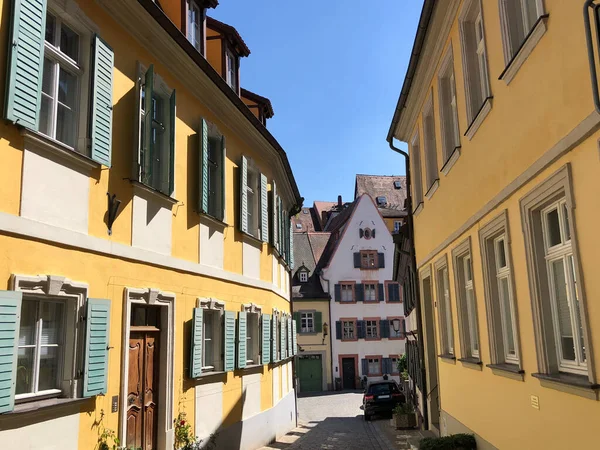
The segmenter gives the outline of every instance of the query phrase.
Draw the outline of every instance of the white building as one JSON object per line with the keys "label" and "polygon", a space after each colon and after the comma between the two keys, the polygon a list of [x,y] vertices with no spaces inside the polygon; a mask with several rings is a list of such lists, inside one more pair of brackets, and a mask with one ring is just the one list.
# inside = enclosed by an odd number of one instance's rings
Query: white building
{"label": "white building", "polygon": [[321,260],[321,276],[325,290],[331,294],[331,313],[332,365],[333,377],[340,379],[342,388],[349,389],[359,388],[364,377],[371,381],[381,379],[387,374],[391,379],[400,380],[396,361],[405,351],[404,319],[401,292],[398,284],[392,278],[394,247],[392,236],[372,198],[365,193],[332,218],[327,227],[332,234]]}

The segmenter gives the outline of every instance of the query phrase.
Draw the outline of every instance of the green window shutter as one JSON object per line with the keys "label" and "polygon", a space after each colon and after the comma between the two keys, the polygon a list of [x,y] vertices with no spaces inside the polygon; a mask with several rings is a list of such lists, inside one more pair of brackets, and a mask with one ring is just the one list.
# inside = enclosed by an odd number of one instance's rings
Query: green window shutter
{"label": "green window shutter", "polygon": [[298,312],[293,312],[293,321],[297,323],[297,327],[300,328],[300,313]]}
{"label": "green window shutter", "polygon": [[199,157],[200,166],[199,175],[200,180],[199,187],[199,194],[198,198],[199,202],[198,207],[198,211],[206,214],[209,210],[209,185],[208,178],[209,174],[208,161],[209,146],[208,129],[208,125],[205,119],[201,117],[199,137],[199,148],[200,152]]}
{"label": "green window shutter", "polygon": [[278,241],[277,248],[280,254],[284,254],[283,253],[284,250],[282,245],[283,225],[283,207],[281,199],[278,195],[277,197],[278,211]]}
{"label": "green window shutter", "polygon": [[296,321],[292,321],[292,355],[297,355],[297,323]]}
{"label": "green window shutter", "polygon": [[9,45],[9,52],[5,112],[6,119],[18,124],[35,130],[39,129],[39,115],[41,100],[41,88],[43,73],[44,43],[47,0],[21,0],[11,2],[13,15]]}
{"label": "green window shutter", "polygon": [[382,361],[382,373],[385,374],[391,374],[393,370],[392,369],[392,362],[391,358],[383,358]]}
{"label": "green window shutter", "polygon": [[90,131],[91,141],[91,157],[96,161],[106,166],[111,166],[112,130],[112,118],[113,106],[112,102],[113,82],[114,52],[97,34],[94,38],[94,65],[92,75],[92,102]]}
{"label": "green window shutter", "polygon": [[336,321],[336,338],[337,340],[341,340],[342,338],[342,322],[340,321]]}
{"label": "green window shutter", "polygon": [[288,358],[292,356],[293,354],[293,321],[291,317],[292,316],[288,316],[287,321],[287,344],[288,348],[287,355]]}
{"label": "green window shutter", "polygon": [[322,313],[320,312],[315,312],[314,315],[314,322],[315,332],[317,333],[321,333],[322,331]]}
{"label": "green window shutter", "polygon": [[247,352],[247,312],[238,312],[238,317],[237,350],[237,369],[246,368]]}
{"label": "green window shutter", "polygon": [[280,327],[280,360],[282,360],[286,359],[287,355],[286,334],[286,324],[287,322],[284,316],[281,318]]}
{"label": "green window shutter", "polygon": [[380,283],[378,285],[378,299],[381,303],[382,302],[385,300],[385,293],[384,284]]}
{"label": "green window shutter", "polygon": [[225,220],[226,202],[226,198],[225,194],[226,184],[225,176],[226,172],[226,139],[223,134],[221,137],[221,150],[222,148],[220,165],[221,185],[221,189],[220,193],[221,199],[221,207],[219,212],[218,220]]}
{"label": "green window shutter", "polygon": [[335,284],[334,287],[334,301],[336,302],[340,302],[341,300],[341,285],[339,284]]}
{"label": "green window shutter", "polygon": [[272,330],[271,331],[271,348],[272,352],[271,359],[274,362],[278,361],[277,354],[277,341],[278,337],[277,332],[277,319],[274,313],[273,315],[271,325]]}
{"label": "green window shutter", "polygon": [[360,268],[361,266],[361,256],[360,252],[354,252],[353,256],[354,262],[354,268]]}
{"label": "green window shutter", "polygon": [[289,246],[290,252],[289,250],[290,256],[290,268],[294,270],[294,257],[293,236],[293,225],[290,220],[289,242]]}
{"label": "green window shutter", "polygon": [[202,374],[202,350],[203,341],[202,337],[203,317],[203,308],[193,308],[192,333],[190,347],[191,352],[190,357],[190,378],[196,378]]}
{"label": "green window shutter", "polygon": [[271,315],[267,314],[262,314],[262,353],[261,351],[262,358],[261,364],[268,364],[271,360]]}
{"label": "green window shutter", "polygon": [[356,284],[355,287],[355,301],[360,302],[360,301],[364,301],[364,285],[362,284]]}
{"label": "green window shutter", "polygon": [[269,237],[268,226],[268,199],[267,178],[264,174],[260,174],[260,189],[261,211],[261,240],[266,243]]}
{"label": "green window shutter", "polygon": [[246,157],[242,156],[242,159],[240,169],[240,231],[247,233],[248,231],[248,213],[247,180],[248,163]]}
{"label": "green window shutter", "polygon": [[16,384],[16,373],[18,358],[18,347],[20,324],[22,297],[22,292],[14,291],[0,291],[0,413],[8,412],[13,410]]}
{"label": "green window shutter", "polygon": [[389,338],[390,336],[390,321],[386,319],[382,319],[381,321],[380,319],[380,332],[381,338]]}
{"label": "green window shutter", "polygon": [[141,182],[147,185],[151,186],[153,177],[152,171],[154,156],[153,154],[154,148],[152,137],[152,104],[153,92],[154,68],[152,64],[151,64],[146,71],[143,89],[144,95],[144,105],[143,105],[145,113],[144,118],[144,130],[142,152],[142,159],[141,163],[142,169],[142,177]]}
{"label": "green window shutter", "polygon": [[378,267],[381,268],[385,268],[385,254],[383,253],[378,253]]}
{"label": "green window shutter", "polygon": [[175,171],[175,146],[176,124],[176,91],[177,90],[173,89],[170,99],[170,112],[169,116],[170,120],[170,132],[169,136],[170,140],[169,145],[170,145],[169,150],[170,151],[169,158],[169,195],[172,195],[174,193]]}
{"label": "green window shutter", "polygon": [[86,331],[85,358],[83,396],[87,397],[107,393],[108,355],[110,319],[110,300],[89,298],[87,302]]}
{"label": "green window shutter", "polygon": [[271,198],[272,206],[271,204],[272,225],[272,229],[271,236],[272,240],[271,242],[273,246],[279,252],[278,235],[278,218],[277,209],[278,203],[277,190],[275,181],[273,181],[272,186]]}
{"label": "green window shutter", "polygon": [[236,325],[235,312],[229,311],[225,311],[224,315],[224,370],[228,372],[235,370],[235,347]]}

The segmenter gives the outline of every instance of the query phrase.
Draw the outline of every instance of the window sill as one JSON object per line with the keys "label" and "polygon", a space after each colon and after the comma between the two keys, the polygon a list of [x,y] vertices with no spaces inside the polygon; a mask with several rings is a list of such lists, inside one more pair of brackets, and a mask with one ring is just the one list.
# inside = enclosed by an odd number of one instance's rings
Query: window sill
{"label": "window sill", "polygon": [[433,183],[429,188],[425,196],[427,199],[431,199],[432,197],[439,187],[439,179],[436,179]]}
{"label": "window sill", "polygon": [[422,210],[424,206],[424,204],[421,200],[413,212],[413,216],[417,216]]}
{"label": "window sill", "polygon": [[138,189],[145,192],[155,196],[160,200],[171,205],[171,206],[177,204],[178,200],[155,189],[141,182],[134,180],[130,180],[135,189]]}
{"label": "window sill", "polygon": [[59,158],[63,161],[76,168],[90,171],[101,167],[101,164],[82,154],[77,152],[75,149],[35,131],[27,129],[22,129],[21,134],[23,135],[25,143],[25,148],[29,150],[37,150],[38,152],[47,153]]}
{"label": "window sill", "polygon": [[73,405],[87,401],[94,397],[84,398],[49,398],[41,400],[27,402],[16,404],[13,410],[4,414],[6,415],[12,415],[28,413],[50,408],[71,405]]}
{"label": "window sill", "polygon": [[225,222],[207,213],[199,212],[198,214],[200,215],[201,219],[211,223],[211,224],[224,229],[228,227],[230,225]]}
{"label": "window sill", "polygon": [[441,354],[437,357],[448,362],[451,362],[455,364],[456,360],[456,358],[454,355],[450,354]]}
{"label": "window sill", "polygon": [[587,376],[562,373],[554,374],[533,373],[532,376],[539,379],[542,386],[545,387],[595,400],[598,400],[598,396],[600,388],[599,384],[590,382]]}
{"label": "window sill", "polygon": [[525,372],[517,364],[505,363],[500,363],[496,364],[487,364],[486,367],[490,368],[495,375],[502,376],[520,381],[524,381],[524,376]]}
{"label": "window sill", "polygon": [[486,98],[480,109],[472,121],[464,135],[470,140],[471,140],[491,110],[493,97],[490,96]]}
{"label": "window sill", "polygon": [[547,30],[547,21],[550,15],[546,14],[541,16],[540,16],[524,40],[520,47],[510,61],[508,62],[506,67],[501,74],[498,79],[504,81],[508,86],[516,75],[521,67],[537,45]]}
{"label": "window sill", "polygon": [[450,156],[445,163],[441,169],[441,171],[446,177],[450,171],[459,158],[461,153],[461,146],[456,146]]}
{"label": "window sill", "polygon": [[245,240],[246,239],[251,244],[261,247],[265,243],[256,237],[246,232],[242,232],[244,231],[241,232]]}
{"label": "window sill", "polygon": [[458,362],[459,360],[463,365],[465,367],[472,369],[481,371],[482,369],[483,364],[480,359],[472,357],[469,357],[465,358],[458,358]]}
{"label": "window sill", "polygon": [[198,376],[193,379],[199,379],[215,376],[223,375],[227,373],[226,371],[206,371],[208,372],[203,372]]}

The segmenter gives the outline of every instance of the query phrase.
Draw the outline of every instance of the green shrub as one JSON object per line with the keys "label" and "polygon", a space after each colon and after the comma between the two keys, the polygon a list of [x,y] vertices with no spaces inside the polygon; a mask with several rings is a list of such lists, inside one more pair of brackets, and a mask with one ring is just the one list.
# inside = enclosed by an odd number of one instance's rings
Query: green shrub
{"label": "green shrub", "polygon": [[476,450],[476,442],[474,436],[469,434],[458,434],[454,435],[436,438],[425,438],[421,440],[419,446],[420,450]]}
{"label": "green shrub", "polygon": [[414,413],[414,408],[412,404],[407,402],[399,404],[394,408],[393,413],[396,414],[409,414]]}

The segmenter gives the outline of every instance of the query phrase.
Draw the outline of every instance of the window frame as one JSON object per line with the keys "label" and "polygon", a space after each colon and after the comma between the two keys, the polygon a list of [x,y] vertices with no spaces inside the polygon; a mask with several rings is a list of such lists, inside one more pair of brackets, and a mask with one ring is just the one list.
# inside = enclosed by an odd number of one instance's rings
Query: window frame
{"label": "window frame", "polygon": [[454,321],[452,314],[452,304],[449,269],[447,255],[444,255],[434,263],[435,285],[435,291],[437,299],[437,307],[441,356],[446,356],[455,357],[456,351],[455,344]]}
{"label": "window frame", "polygon": [[[566,376],[570,379],[583,379],[586,386],[595,385],[595,371],[593,350],[591,340],[585,283],[582,266],[580,261],[575,212],[575,201],[573,195],[571,165],[567,163],[529,191],[520,201],[521,219],[524,232],[529,283],[533,314],[534,328],[539,373],[533,375],[543,379],[548,378],[562,380]],[[540,237],[541,229],[541,211],[552,203],[564,199],[569,221],[574,272],[578,285],[579,303],[581,318],[582,335],[586,354],[586,371],[566,371],[560,367],[554,332],[554,324],[547,326],[549,320],[553,322],[552,317],[548,310],[549,287],[544,240]]]}
{"label": "window frame", "polygon": [[[382,359],[383,361],[382,355],[365,355],[365,357],[364,357],[367,361],[367,366],[368,368],[366,376],[369,377],[373,377],[382,376]],[[371,373],[371,362],[368,360],[373,360],[373,364],[379,364],[378,365],[378,372],[374,373]],[[379,361],[376,363],[375,360]],[[365,375],[364,373],[363,376]]]}
{"label": "window frame", "polygon": [[[183,23],[185,23],[185,32],[186,38],[194,47],[199,52],[204,56],[205,54],[206,31],[205,26],[206,8],[202,6],[200,2],[196,0],[184,0],[184,13],[185,15]],[[190,19],[190,15],[191,5],[194,5],[196,10],[198,10],[200,19],[199,30],[199,40],[197,44],[191,40],[190,31],[191,26]]]}
{"label": "window frame", "polygon": [[[315,312],[317,311],[311,310],[310,311],[304,310],[299,311],[300,317],[300,321],[299,334],[315,334]],[[311,327],[308,326],[309,320],[313,323]],[[303,327],[303,321],[306,320],[306,327]]]}
{"label": "window frame", "polygon": [[429,94],[428,98],[423,108],[422,117],[424,145],[426,183],[427,189],[425,197],[430,199],[436,191],[439,184],[439,170],[437,152],[437,145],[434,106],[433,93],[433,88]]}
{"label": "window frame", "polygon": [[[339,321],[340,321],[342,326],[342,330],[341,341],[345,342],[354,341],[358,341],[358,339],[357,318],[340,318]],[[345,329],[346,327],[345,322],[349,324],[351,323],[352,325],[352,337],[345,337]]]}
{"label": "window frame", "polygon": [[[365,340],[370,341],[378,341],[382,339],[380,326],[380,322],[381,318],[379,317],[365,317],[363,318],[365,325]],[[376,335],[369,337],[368,334],[369,326],[368,322],[373,322],[374,322],[375,330]],[[370,326],[372,331],[373,323]]]}
{"label": "window frame", "polygon": [[[222,372],[224,369],[224,319],[225,303],[211,298],[198,298],[198,307],[203,308],[202,339],[202,375],[218,372]],[[205,341],[206,319],[207,314],[210,314],[217,319],[213,321],[213,356],[213,360],[219,362],[219,365],[210,365],[206,364],[206,348]]]}
{"label": "window frame", "polygon": [[454,68],[454,62],[452,42],[451,42],[442,61],[438,73],[438,88],[440,123],[442,139],[442,147],[443,163],[441,171],[446,176],[460,155],[461,142],[460,139],[460,124],[458,114],[456,83],[456,72]]}
{"label": "window frame", "polygon": [[301,270],[299,274],[299,280],[301,283],[305,283],[308,282],[308,272],[304,270]]}
{"label": "window frame", "polygon": [[[363,287],[363,303],[376,303],[380,301],[379,296],[379,282],[376,280],[362,280],[361,283]],[[373,286],[373,292],[372,299],[367,299],[366,291],[367,292],[366,286]]]}
{"label": "window frame", "polygon": [[[378,254],[377,250],[360,250],[361,267],[359,268],[362,270],[377,270],[379,267]],[[373,261],[372,267],[370,263],[372,257]],[[366,258],[366,265],[365,262],[365,256]]]}
{"label": "window frame", "polygon": [[[354,281],[341,281],[339,282],[340,288],[340,303],[345,303],[347,304],[352,303],[356,303],[356,293],[355,288],[356,282]],[[351,290],[352,292],[352,299],[350,300],[346,300],[342,299],[344,298],[343,292],[346,290]]]}
{"label": "window frame", "polygon": [[[400,373],[398,367],[398,363],[401,357],[401,355],[397,354],[390,354],[388,357],[390,360],[392,370],[391,371],[390,375],[400,375]],[[396,363],[394,363],[394,358],[396,361]]]}
{"label": "window frame", "polygon": [[[233,50],[222,40],[223,50],[223,56],[224,60],[223,64],[224,68],[224,78],[229,87],[237,94],[239,95],[240,90],[239,73],[239,57],[234,50]],[[231,66],[232,61],[234,66],[232,70]],[[234,77],[231,80],[230,77]]]}
{"label": "window frame", "polygon": [[418,124],[411,140],[410,150],[410,154],[412,162],[412,167],[413,181],[412,185],[414,204],[412,213],[416,216],[423,209],[423,182],[422,177],[421,154],[420,132],[419,134]]}
{"label": "window frame", "polygon": [[[476,291],[475,293],[474,273],[472,259],[471,240],[470,236],[456,247],[452,251],[457,309],[461,350],[461,361],[480,363],[481,359],[481,344]],[[472,304],[469,305],[468,291],[472,292]],[[470,272],[471,280],[467,279]]]}
{"label": "window frame", "polygon": [[[535,19],[528,22],[527,14],[527,8],[525,4],[528,0],[518,0],[520,3],[520,17],[514,17],[515,11],[510,11],[505,0],[499,0],[499,5],[501,25],[504,58],[507,68],[515,60],[528,40],[532,35],[540,21],[545,15],[544,5],[542,0],[531,0],[535,3],[536,15]],[[515,30],[510,24],[515,20],[520,20],[522,28],[522,36],[512,36]],[[539,41],[539,36],[533,46]]]}

